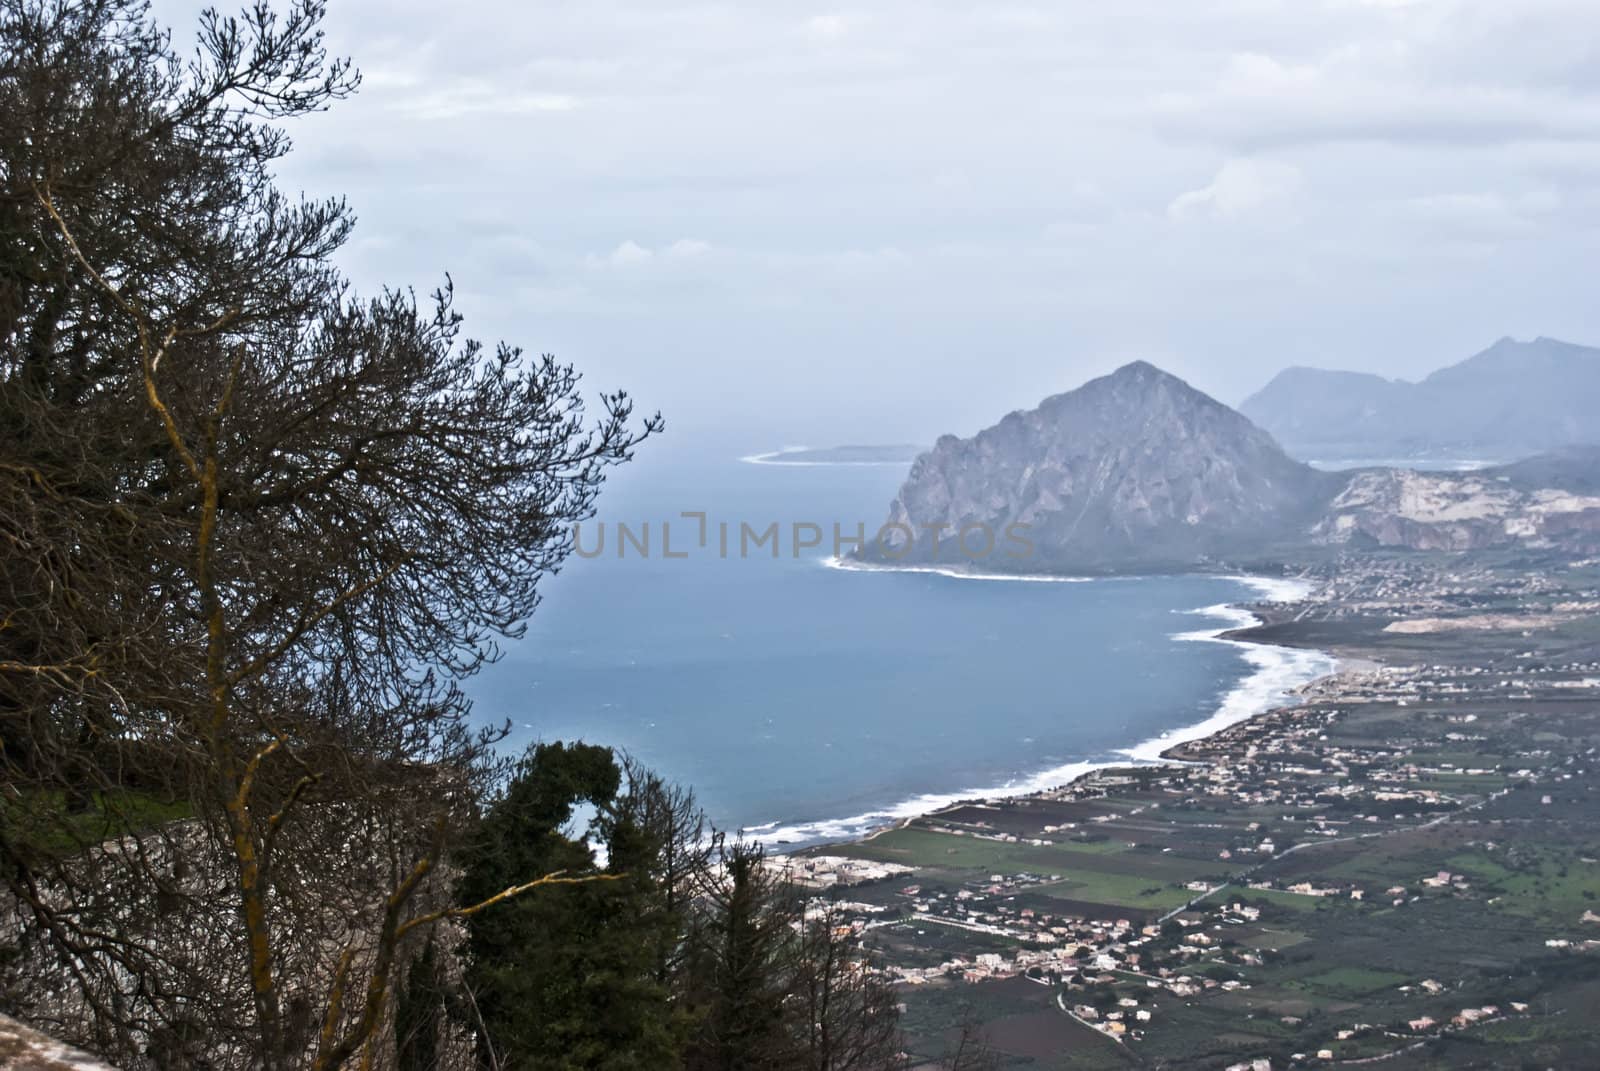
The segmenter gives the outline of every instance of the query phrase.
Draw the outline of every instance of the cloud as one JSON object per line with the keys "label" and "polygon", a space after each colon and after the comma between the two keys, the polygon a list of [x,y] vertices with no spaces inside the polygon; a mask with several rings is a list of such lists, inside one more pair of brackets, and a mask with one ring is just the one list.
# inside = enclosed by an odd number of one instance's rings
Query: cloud
{"label": "cloud", "polygon": [[1532,191],[1524,194],[1510,196],[1493,192],[1431,194],[1408,199],[1404,206],[1407,215],[1433,237],[1461,241],[1492,242],[1538,235],[1544,221],[1560,209],[1560,199],[1550,191]]}
{"label": "cloud", "polygon": [[1371,5],[1356,24],[1370,31],[1308,52],[1304,47],[1281,54],[1253,51],[1230,54],[1208,84],[1190,84],[1154,98],[1154,117],[1165,134],[1176,139],[1213,141],[1246,151],[1352,142],[1454,145],[1502,145],[1537,140],[1592,140],[1600,137],[1600,101],[1584,83],[1600,44],[1600,27],[1592,20],[1580,20],[1577,41],[1533,50],[1542,59],[1524,60],[1508,42],[1523,37],[1549,40],[1556,28],[1539,21],[1517,22],[1498,11],[1463,2]]}
{"label": "cloud", "polygon": [[453,119],[476,115],[495,115],[506,116],[568,112],[580,106],[578,99],[568,94],[548,93],[509,92],[487,83],[465,80],[452,85],[435,88],[426,92],[399,94],[392,99],[391,108],[425,120]]}
{"label": "cloud", "polygon": [[652,251],[643,247],[631,240],[625,240],[617,246],[608,259],[611,264],[619,266],[625,266],[643,263],[652,259],[654,255]]}
{"label": "cloud", "polygon": [[1262,159],[1230,159],[1224,163],[1210,183],[1204,187],[1179,194],[1168,204],[1167,215],[1174,219],[1214,218],[1231,219],[1246,215],[1297,193],[1303,184],[1303,174],[1295,166],[1278,161]]}
{"label": "cloud", "polygon": [[[1600,311],[1587,282],[1600,240],[1600,6],[1593,0],[1313,0],[1123,0],[1115,5],[899,0],[807,6],[616,0],[597,5],[460,4],[446,20],[425,0],[344,0],[330,9],[328,46],[369,73],[360,95],[290,129],[298,149],[282,162],[285,188],[313,196],[347,194],[361,219],[349,257],[361,287],[426,282],[445,269],[484,297],[474,329],[580,357],[596,383],[626,385],[690,429],[726,421],[697,387],[740,377],[784,402],[784,435],[845,442],[848,411],[878,419],[891,396],[898,434],[914,437],[973,427],[1105,368],[1094,355],[1134,348],[1169,354],[1215,395],[1241,398],[1287,363],[1353,366],[1413,377],[1509,333],[1600,341]],[[960,378],[973,352],[997,355],[1005,374]],[[682,358],[662,362],[662,339]]]}
{"label": "cloud", "polygon": [[857,20],[853,16],[837,13],[814,15],[806,21],[807,32],[819,37],[839,37],[847,33]]}
{"label": "cloud", "polygon": [[703,257],[712,250],[711,244],[703,240],[684,238],[677,240],[658,250],[644,246],[631,239],[623,240],[610,253],[603,255],[591,254],[584,259],[590,268],[631,268],[649,264],[659,260],[682,261]]}
{"label": "cloud", "polygon": [[711,244],[702,240],[690,239],[679,239],[667,247],[666,254],[671,257],[682,258],[690,258],[702,256],[711,250]]}

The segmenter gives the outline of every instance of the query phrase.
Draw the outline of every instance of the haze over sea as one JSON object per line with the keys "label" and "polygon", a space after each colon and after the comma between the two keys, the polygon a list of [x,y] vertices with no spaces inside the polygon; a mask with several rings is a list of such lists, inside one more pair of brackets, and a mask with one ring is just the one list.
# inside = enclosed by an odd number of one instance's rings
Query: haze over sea
{"label": "haze over sea", "polygon": [[[548,585],[526,636],[470,684],[482,719],[513,721],[517,751],[533,740],[584,740],[623,748],[673,780],[691,786],[719,829],[745,828],[771,843],[791,846],[850,836],[962,797],[1037,789],[1064,782],[1097,763],[1154,759],[1163,748],[1269,707],[1290,688],[1333,668],[1322,654],[1206,641],[1216,631],[1251,620],[1226,604],[1262,598],[1263,586],[1238,579],[1192,576],[1033,582],[829,568],[833,529],[876,531],[906,470],[906,465],[773,465],[720,457],[685,461],[639,466],[609,484],[581,542],[592,553],[605,527],[604,553],[572,560]],[[740,557],[737,532],[741,520],[759,530],[776,521],[784,532],[778,558],[765,547]],[[651,530],[650,556],[618,555],[616,524],[639,531],[647,521]],[[794,522],[818,524],[825,544],[794,557],[788,532]],[[709,547],[697,547],[698,524],[683,512],[707,513]],[[728,558],[718,555],[717,525],[726,520],[732,534]],[[661,522],[672,524],[673,559],[661,555]]]}

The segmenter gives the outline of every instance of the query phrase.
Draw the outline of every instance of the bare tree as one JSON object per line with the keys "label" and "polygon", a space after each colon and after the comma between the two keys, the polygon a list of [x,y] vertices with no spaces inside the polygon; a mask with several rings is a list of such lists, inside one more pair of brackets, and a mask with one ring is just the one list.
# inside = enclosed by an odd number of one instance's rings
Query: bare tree
{"label": "bare tree", "polygon": [[886,981],[874,970],[858,939],[830,905],[810,912],[803,926],[794,986],[808,1071],[886,1071],[903,1066],[903,1044],[895,995]]}
{"label": "bare tree", "polygon": [[590,514],[602,479],[660,420],[634,427],[626,395],[601,396],[599,418],[589,422],[572,368],[464,339],[448,284],[421,307],[408,291],[358,301],[328,261],[351,227],[342,202],[290,202],[271,185],[270,167],[289,147],[280,122],[327,106],[355,88],[354,71],[322,50],[320,0],[299,0],[282,16],[261,2],[234,18],[203,14],[193,57],[184,60],[137,0],[0,2],[0,112],[0,493],[0,918],[23,966],[7,988],[12,1009],[131,1066],[185,1062],[197,1036],[213,1066],[371,1066],[406,951],[437,921],[470,914],[534,886],[585,879],[538,874],[475,905],[453,905],[438,872],[493,769],[496,732],[474,729],[458,682],[492,658],[538,604],[538,585],[570,552],[572,522]]}
{"label": "bare tree", "polygon": [[873,968],[853,935],[830,907],[808,910],[784,868],[772,864],[758,844],[718,836],[696,909],[684,965],[685,999],[696,1010],[696,1032],[685,1064],[693,1071],[730,1071],[750,1067],[815,1071],[893,1071],[904,1066],[897,1004],[887,983]]}
{"label": "bare tree", "polygon": [[653,863],[648,876],[656,890],[659,908],[665,919],[654,930],[656,942],[654,974],[661,985],[671,985],[681,977],[691,913],[699,890],[704,887],[713,849],[707,821],[691,790],[671,783],[629,755],[622,759],[623,791],[603,821],[608,829],[627,824],[640,832],[649,842]]}
{"label": "bare tree", "polygon": [[728,1071],[750,1067],[781,1069],[798,1068],[798,1056],[786,1010],[793,965],[793,939],[798,907],[783,874],[768,865],[760,844],[714,835],[712,864],[704,875],[690,932],[682,999],[692,1010],[694,1026],[684,1065],[691,1071]]}

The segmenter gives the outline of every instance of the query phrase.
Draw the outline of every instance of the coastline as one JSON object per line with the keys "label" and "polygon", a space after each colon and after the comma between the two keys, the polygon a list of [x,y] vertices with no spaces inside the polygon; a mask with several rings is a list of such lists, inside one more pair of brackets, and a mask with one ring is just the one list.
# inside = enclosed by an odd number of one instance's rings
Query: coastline
{"label": "coastline", "polygon": [[1083,583],[1114,579],[1133,580],[1142,579],[1137,576],[1116,577],[1078,576],[1042,574],[981,573],[950,567],[931,565],[886,565],[861,562],[835,555],[821,559],[825,568],[843,571],[870,573],[916,573],[941,576],[952,579],[1042,583]]}
{"label": "coastline", "polygon": [[[1185,765],[1179,749],[1293,704],[1295,694],[1340,672],[1340,661],[1333,653],[1227,637],[1234,631],[1266,624],[1260,616],[1237,602],[1174,611],[1220,619],[1219,627],[1174,633],[1174,642],[1216,642],[1236,648],[1250,668],[1238,682],[1218,696],[1217,710],[1204,720],[1168,731],[1115,752],[1116,758],[1086,760],[1053,767],[1000,786],[920,794],[873,812],[844,818],[788,823],[773,821],[739,830],[779,855],[869,839],[917,819],[937,815],[975,800],[1014,800],[1067,790],[1109,769]],[[1080,583],[1106,579],[1136,580],[1140,577],[1080,577],[974,573],[936,567],[848,564],[835,557],[821,560],[824,567],[854,571],[924,573],[956,579],[1062,583]],[[1306,579],[1232,574],[1210,574],[1255,589],[1260,603],[1301,601],[1313,594],[1317,586]]]}
{"label": "coastline", "polygon": [[[1261,658],[1274,648],[1323,649],[1337,657],[1337,670],[1269,710],[1193,741],[1160,749],[1164,762],[1094,771],[1051,792],[972,801],[877,835],[792,855],[790,864],[809,895],[829,899],[918,1017],[917,1055],[939,1053],[950,1008],[970,993],[995,1025],[995,1046],[1020,1057],[1041,1051],[1040,1030],[1047,1012],[1057,1028],[1051,1051],[1070,1052],[1095,1030],[1120,1047],[1119,1058],[1156,1066],[1333,1066],[1422,1058],[1428,1066],[1515,1066],[1536,1036],[1550,1066],[1595,1066],[1600,557],[1357,553],[1309,563],[1316,591],[1295,602],[1259,602],[1285,593],[1259,581],[1233,595],[1264,623],[1214,638],[1247,642]],[[1106,590],[1086,603],[1111,610],[1123,593]],[[1245,607],[1208,607],[1207,627]],[[1184,585],[1182,599],[1204,601],[1206,585]],[[1086,1066],[1114,1052],[1110,1043],[1088,1050]],[[1160,672],[1159,653],[1146,654],[1143,672]],[[1167,709],[1195,709],[1173,691]]]}
{"label": "coastline", "polygon": [[806,447],[790,447],[763,453],[741,456],[737,460],[745,464],[796,467],[878,467],[889,466],[904,467],[910,463],[903,459],[888,460],[782,460],[783,455],[810,450]]}

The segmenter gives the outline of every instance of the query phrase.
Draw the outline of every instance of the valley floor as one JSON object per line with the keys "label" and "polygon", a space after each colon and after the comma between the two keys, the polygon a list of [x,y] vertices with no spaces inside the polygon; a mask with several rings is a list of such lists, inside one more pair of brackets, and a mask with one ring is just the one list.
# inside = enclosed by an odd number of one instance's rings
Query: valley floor
{"label": "valley floor", "polygon": [[1316,566],[1321,586],[1305,603],[1256,607],[1265,624],[1238,637],[1335,651],[1347,668],[1307,688],[1301,701],[1172,751],[1173,764],[1107,770],[1039,796],[971,801],[853,844],[818,849],[792,859],[797,878],[815,886],[902,987],[913,1055],[931,1067],[954,1043],[962,1019],[979,1020],[1004,1066],[1046,1068],[1318,1066],[1449,1067],[1600,1066],[1600,810],[1594,769],[1600,752],[1600,562],[1462,559],[1360,555]]}

